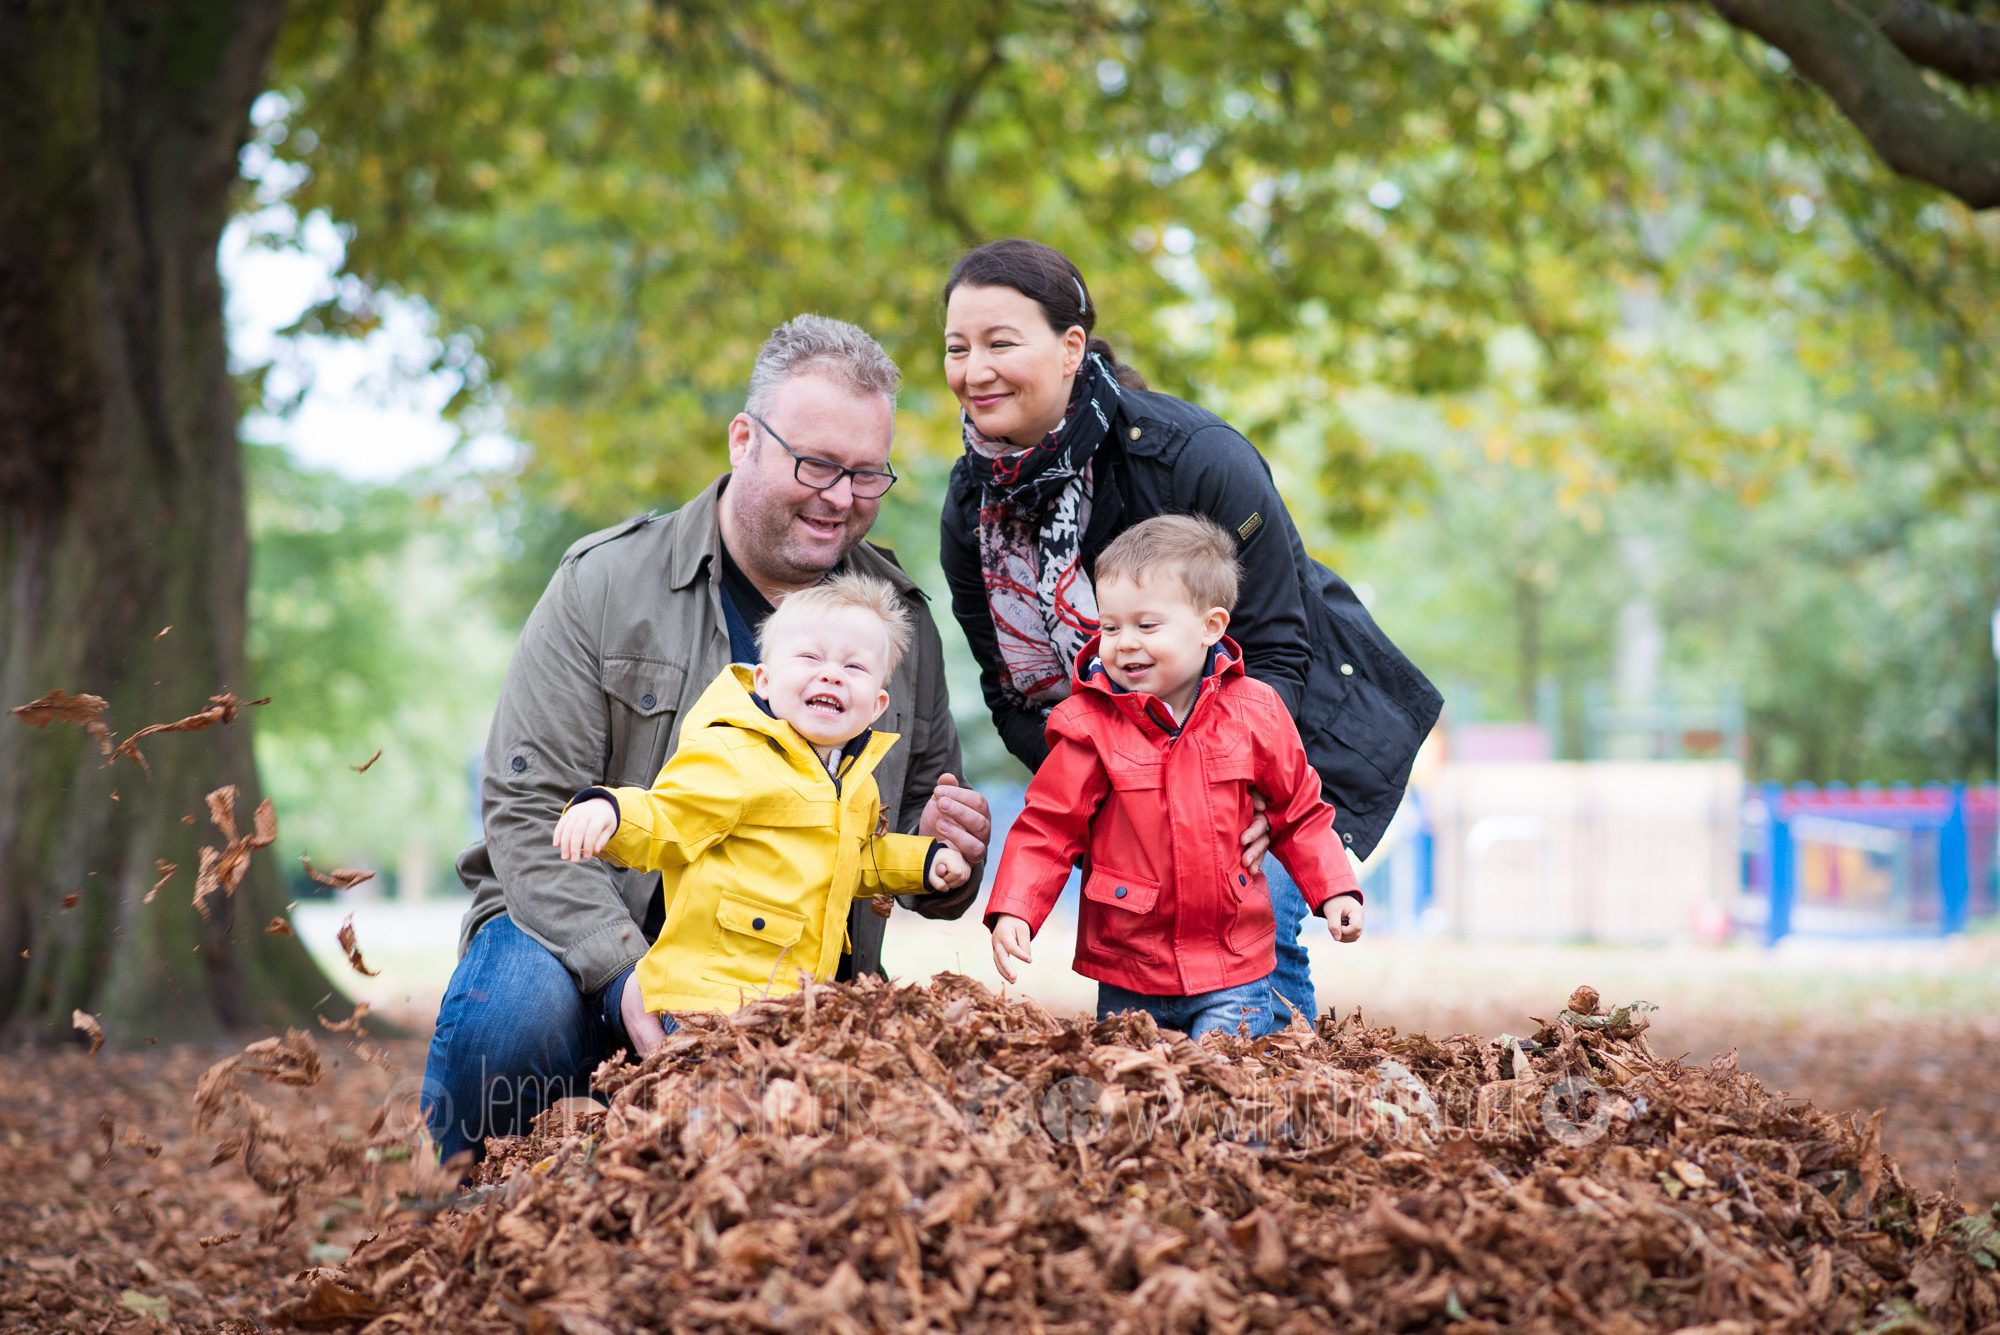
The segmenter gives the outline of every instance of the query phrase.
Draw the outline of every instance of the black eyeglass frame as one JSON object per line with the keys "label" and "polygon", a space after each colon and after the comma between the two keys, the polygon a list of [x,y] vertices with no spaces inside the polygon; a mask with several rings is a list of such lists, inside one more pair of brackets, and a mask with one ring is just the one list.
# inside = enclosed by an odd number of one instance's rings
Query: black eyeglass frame
{"label": "black eyeglass frame", "polygon": [[[853,479],[852,493],[856,499],[880,499],[900,479],[893,469],[883,470],[849,468],[822,457],[801,454],[759,416],[746,411],[744,415],[758,425],[778,443],[794,461],[794,478],[802,485],[817,491],[824,491],[838,486],[843,479]],[[823,484],[815,484],[803,478],[802,469],[807,462],[838,471],[831,480]],[[860,489],[860,480],[866,478],[885,478],[880,491],[864,494]]]}

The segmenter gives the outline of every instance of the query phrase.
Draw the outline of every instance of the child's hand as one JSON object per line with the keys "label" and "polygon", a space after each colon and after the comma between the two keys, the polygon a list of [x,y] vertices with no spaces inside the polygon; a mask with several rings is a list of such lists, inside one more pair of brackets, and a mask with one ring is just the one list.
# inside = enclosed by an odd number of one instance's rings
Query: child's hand
{"label": "child's hand", "polygon": [[552,841],[565,861],[579,861],[597,856],[617,829],[618,817],[612,804],[601,798],[590,798],[567,809],[558,820]]}
{"label": "child's hand", "polygon": [[1031,932],[1028,924],[1020,918],[1002,914],[997,916],[992,928],[992,949],[994,962],[1003,979],[1010,983],[1017,982],[1017,976],[1007,961],[1007,956],[1031,964]]}
{"label": "child's hand", "polygon": [[1347,893],[1329,899],[1322,905],[1321,912],[1326,919],[1332,934],[1337,941],[1347,943],[1355,942],[1362,936],[1365,913],[1363,904],[1358,895]]}
{"label": "child's hand", "polygon": [[932,889],[938,891],[948,891],[964,885],[970,878],[970,865],[961,853],[949,844],[940,841],[932,861],[928,880]]}

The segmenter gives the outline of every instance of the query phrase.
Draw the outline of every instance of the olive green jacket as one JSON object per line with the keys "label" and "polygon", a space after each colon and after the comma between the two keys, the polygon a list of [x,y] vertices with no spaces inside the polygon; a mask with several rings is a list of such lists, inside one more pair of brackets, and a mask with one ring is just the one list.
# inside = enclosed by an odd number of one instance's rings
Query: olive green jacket
{"label": "olive green jacket", "polygon": [[[586,786],[648,786],[676,744],[683,716],[731,658],[719,591],[717,503],[726,475],[674,513],[640,518],[586,537],[571,546],[524,628],[504,682],[486,745],[481,790],[484,838],[460,855],[457,871],[474,898],[461,930],[461,956],[479,927],[502,912],[564,963],[585,995],[595,993],[647,952],[642,926],[660,875],[622,870],[596,859],[565,863],[552,843],[553,825],[571,797]],[[960,745],[948,703],[941,641],[924,595],[887,551],[864,542],[849,553],[847,568],[887,579],[902,593],[916,625],[912,646],[890,684],[890,704],[876,726],[904,737],[874,773],[895,830],[913,832],[940,773],[962,774]],[[863,900],[848,915],[854,973],[879,973],[884,922]],[[957,919],[977,896],[978,875],[954,893],[908,897],[904,904],[927,917]]]}

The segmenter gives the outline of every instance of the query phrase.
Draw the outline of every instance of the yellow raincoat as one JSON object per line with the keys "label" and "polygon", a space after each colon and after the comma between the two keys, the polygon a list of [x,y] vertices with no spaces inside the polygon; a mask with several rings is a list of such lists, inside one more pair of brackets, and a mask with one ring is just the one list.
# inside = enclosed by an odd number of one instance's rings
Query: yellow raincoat
{"label": "yellow raincoat", "polygon": [[665,914],[662,930],[636,969],[645,1005],[652,1011],[730,1010],[755,997],[797,992],[802,970],[823,981],[833,978],[845,946],[848,911],[857,894],[925,892],[925,873],[934,839],[877,832],[881,811],[874,769],[899,736],[891,732],[865,732],[837,758],[838,782],[794,728],[764,712],[752,694],[750,668],[732,664],[714,679],[685,719],[680,744],[649,788],[613,788],[621,823],[600,856],[627,867],[662,871]]}

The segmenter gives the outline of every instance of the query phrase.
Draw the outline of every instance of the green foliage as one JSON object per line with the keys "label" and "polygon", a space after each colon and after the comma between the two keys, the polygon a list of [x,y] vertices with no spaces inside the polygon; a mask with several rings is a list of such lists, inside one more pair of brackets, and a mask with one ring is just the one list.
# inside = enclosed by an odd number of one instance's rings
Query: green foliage
{"label": "green foliage", "polygon": [[[1054,7],[1041,4],[661,5],[635,0],[466,9],[429,0],[299,0],[284,35],[274,81],[292,109],[264,134],[303,174],[293,205],[326,211],[349,231],[349,284],[303,328],[366,328],[373,292],[413,293],[439,315],[445,361],[468,377],[459,408],[495,411],[533,454],[496,492],[508,536],[490,573],[515,624],[570,537],[637,511],[678,504],[723,466],[723,434],[764,331],[801,309],[841,315],[878,333],[906,370],[899,487],[879,530],[929,586],[938,483],[958,436],[937,363],[937,291],[955,253],[993,235],[1030,234],[1068,250],[1089,276],[1107,337],[1158,386],[1220,410],[1268,452],[1311,547],[1377,593],[1381,617],[1441,679],[1471,674],[1493,700],[1526,709],[1539,677],[1602,678],[1612,660],[1618,609],[1638,593],[1654,599],[1670,629],[1670,676],[1743,685],[1763,770],[1779,777],[1919,777],[1978,769],[1989,666],[1966,637],[1994,596],[1991,498],[1999,491],[1999,223],[1892,176],[1829,105],[1757,44],[1700,11],[1485,0]],[[1627,568],[1620,539],[1637,536],[1662,554],[1653,588]],[[954,694],[968,719],[980,713],[963,664]]]}
{"label": "green foliage", "polygon": [[[257,689],[273,699],[256,717],[259,770],[280,816],[280,853],[296,893],[311,892],[297,859],[309,853],[316,865],[378,868],[384,889],[406,869],[438,887],[448,883],[448,863],[473,827],[471,772],[507,655],[509,643],[480,599],[467,597],[464,574],[493,555],[447,498],[404,487],[358,483],[295,465],[280,448],[248,446],[253,551],[249,647]],[[354,771],[379,748],[383,756],[363,773]]]}

